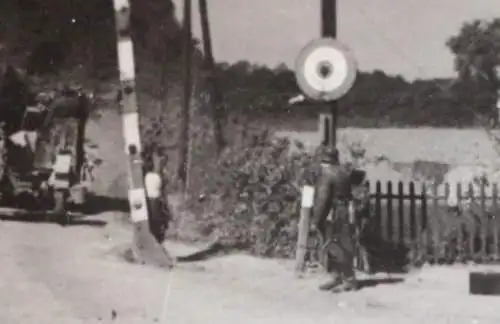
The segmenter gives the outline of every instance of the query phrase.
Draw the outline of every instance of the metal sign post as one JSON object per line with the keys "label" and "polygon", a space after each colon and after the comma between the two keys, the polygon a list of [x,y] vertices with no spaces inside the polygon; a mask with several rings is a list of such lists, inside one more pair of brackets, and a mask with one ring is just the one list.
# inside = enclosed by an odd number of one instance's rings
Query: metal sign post
{"label": "metal sign post", "polygon": [[[336,40],[337,36],[337,0],[321,0],[321,32],[323,37],[330,37]],[[338,111],[339,103],[337,99],[327,103],[330,107],[329,113],[320,115],[320,121],[326,122],[328,124],[327,128],[331,131],[323,133],[323,145],[328,146],[336,147],[337,139]],[[325,74],[328,71],[324,70]]]}
{"label": "metal sign post", "polygon": [[134,229],[134,243],[132,247],[136,261],[143,263],[148,263],[164,267],[173,267],[173,261],[168,253],[156,240],[150,232],[148,217],[148,207],[144,185],[142,151],[139,126],[139,114],[135,90],[135,65],[133,44],[130,33],[130,5],[129,0],[113,0],[115,13],[115,21],[117,37],[117,44],[118,64],[122,94],[120,103],[123,122],[123,135],[125,139],[125,151],[128,157],[128,173],[129,187],[128,198],[130,206],[130,214]]}
{"label": "metal sign post", "polygon": [[[319,129],[321,133],[323,145],[335,148],[337,143],[337,134],[338,100],[342,97],[353,87],[357,74],[357,63],[349,48],[337,40],[337,15],[336,0],[321,0],[322,38],[314,40],[305,46],[300,53],[296,61],[295,74],[298,86],[306,97],[297,96],[291,99],[289,103],[303,102],[307,98],[328,108],[321,111],[319,118]],[[308,239],[307,215],[304,211],[301,216],[299,227],[298,249],[296,258],[297,266],[297,271],[301,272],[304,268],[305,243]]]}

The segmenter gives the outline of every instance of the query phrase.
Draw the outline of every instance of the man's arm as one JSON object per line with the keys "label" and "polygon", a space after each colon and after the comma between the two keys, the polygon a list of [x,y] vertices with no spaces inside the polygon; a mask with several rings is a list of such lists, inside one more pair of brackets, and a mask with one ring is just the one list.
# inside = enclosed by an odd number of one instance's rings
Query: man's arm
{"label": "man's arm", "polygon": [[327,218],[332,207],[332,183],[331,178],[327,175],[323,173],[319,178],[316,184],[315,193],[315,199],[312,212],[312,220],[311,225],[317,228],[322,229],[322,227]]}

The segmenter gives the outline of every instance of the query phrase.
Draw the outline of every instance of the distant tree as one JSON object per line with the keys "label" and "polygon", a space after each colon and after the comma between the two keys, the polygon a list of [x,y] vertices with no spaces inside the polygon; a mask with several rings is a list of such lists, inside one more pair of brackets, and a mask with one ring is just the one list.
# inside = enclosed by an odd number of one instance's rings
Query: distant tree
{"label": "distant tree", "polygon": [[464,24],[457,35],[450,37],[446,44],[455,57],[455,68],[458,74],[454,87],[454,92],[462,104],[467,105],[491,121],[496,123],[498,119],[496,115],[496,109],[492,109],[497,96],[497,91],[500,87],[500,82],[496,70],[500,65],[500,17],[491,21],[475,20]]}
{"label": "distant tree", "polygon": [[[377,70],[369,73],[360,72],[353,89],[342,99],[340,119],[341,125],[366,127],[407,126],[464,127],[473,125],[474,121],[473,115],[469,109],[471,98],[464,104],[455,91],[448,91],[447,86],[453,82],[449,79],[417,80],[413,82],[408,82],[401,77],[388,75],[382,71]],[[300,119],[311,119],[317,117],[317,113],[312,109],[306,109],[300,106],[295,107],[287,104],[288,99],[300,92],[297,86],[293,71],[282,66],[272,69],[255,65],[244,61],[230,65],[224,64],[217,65],[226,112],[247,115],[262,114],[279,115],[283,118]],[[483,101],[481,95],[470,96],[477,101]]]}
{"label": "distant tree", "polygon": [[499,82],[495,76],[495,67],[500,65],[500,17],[491,21],[487,21],[475,20],[464,24],[457,35],[450,37],[446,44],[451,51],[455,56],[455,68],[461,80],[478,81],[490,83],[494,83]]}
{"label": "distant tree", "polygon": [[286,64],[285,63],[281,63],[277,65],[274,69],[275,72],[277,73],[285,71],[290,71],[290,70]]}

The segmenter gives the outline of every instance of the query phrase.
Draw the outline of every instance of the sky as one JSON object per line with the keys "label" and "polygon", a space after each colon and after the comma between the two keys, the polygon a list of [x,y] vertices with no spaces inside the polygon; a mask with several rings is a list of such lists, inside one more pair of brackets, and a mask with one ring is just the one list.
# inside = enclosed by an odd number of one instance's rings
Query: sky
{"label": "sky", "polygon": [[[491,19],[500,16],[500,1],[496,0],[338,0],[338,39],[350,47],[356,57],[360,70],[365,71],[381,70],[389,74],[398,74],[409,80],[417,78],[454,77],[453,57],[445,45],[446,39],[458,32],[463,22],[475,19]],[[241,60],[274,67],[281,63],[293,68],[295,60],[302,47],[310,41],[320,35],[320,0],[207,0],[216,61],[232,63]],[[193,0],[193,30],[195,37],[201,38],[199,19],[198,1]],[[182,20],[182,0],[173,0],[176,5],[176,16]]]}

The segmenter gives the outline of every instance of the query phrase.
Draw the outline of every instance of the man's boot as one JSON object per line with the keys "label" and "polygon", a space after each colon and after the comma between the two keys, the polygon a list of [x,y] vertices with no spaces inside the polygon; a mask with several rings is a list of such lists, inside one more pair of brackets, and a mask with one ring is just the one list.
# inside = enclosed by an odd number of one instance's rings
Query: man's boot
{"label": "man's boot", "polygon": [[342,284],[337,285],[333,288],[331,289],[333,293],[337,293],[353,291],[357,290],[358,288],[357,282],[353,276],[346,278],[342,278],[341,283]]}
{"label": "man's boot", "polygon": [[342,283],[341,276],[337,273],[333,273],[332,276],[331,280],[319,286],[319,289],[323,291],[328,291],[333,289],[339,285],[343,284]]}

